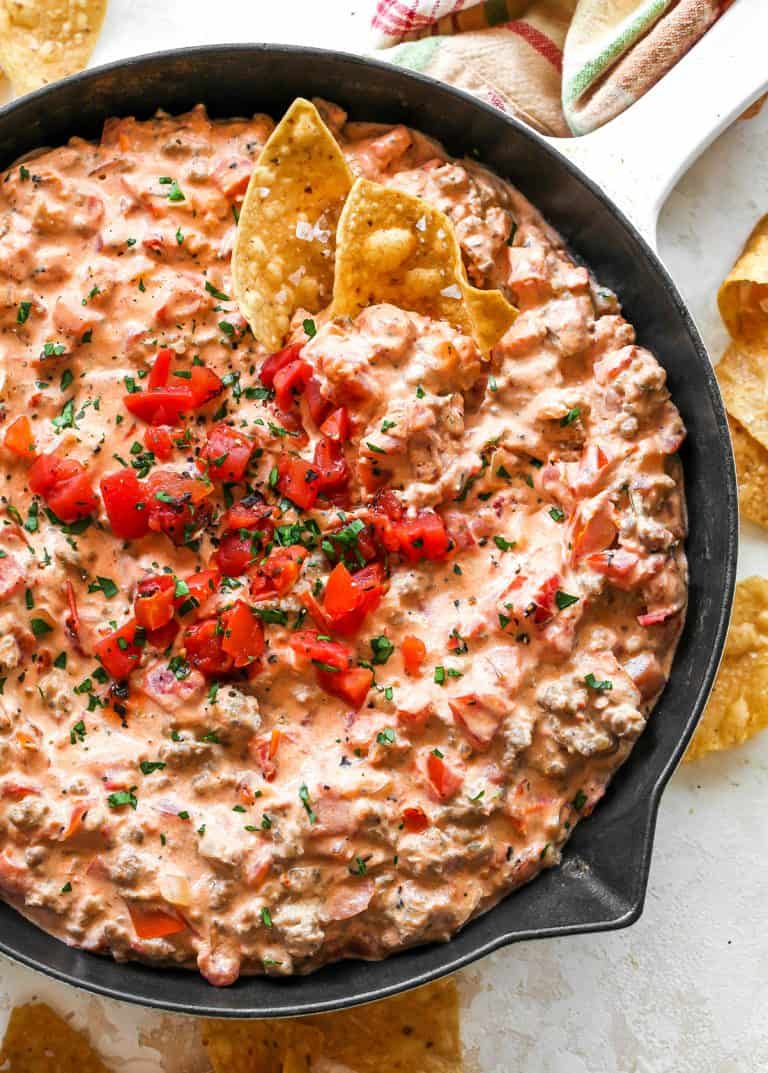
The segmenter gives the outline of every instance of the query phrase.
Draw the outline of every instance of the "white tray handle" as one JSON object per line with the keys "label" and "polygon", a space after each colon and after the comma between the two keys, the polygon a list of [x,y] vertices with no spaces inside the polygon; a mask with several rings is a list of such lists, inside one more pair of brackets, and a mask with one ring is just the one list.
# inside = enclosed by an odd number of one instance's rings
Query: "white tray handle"
{"label": "white tray handle", "polygon": [[665,76],[625,112],[592,133],[573,139],[549,139],[558,149],[597,182],[627,214],[655,248],[658,211],[676,180],[713,139],[768,87],[768,0],[738,0]]}

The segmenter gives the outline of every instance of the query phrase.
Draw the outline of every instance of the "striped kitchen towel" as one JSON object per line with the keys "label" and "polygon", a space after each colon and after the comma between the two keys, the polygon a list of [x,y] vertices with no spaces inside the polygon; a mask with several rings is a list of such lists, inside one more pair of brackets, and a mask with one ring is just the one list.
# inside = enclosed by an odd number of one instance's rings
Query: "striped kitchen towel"
{"label": "striped kitchen towel", "polygon": [[376,46],[389,49],[389,58],[397,64],[418,70],[467,90],[547,134],[561,136],[583,134],[598,127],[627,108],[677,62],[707,30],[727,6],[730,0],[377,0],[372,23]]}

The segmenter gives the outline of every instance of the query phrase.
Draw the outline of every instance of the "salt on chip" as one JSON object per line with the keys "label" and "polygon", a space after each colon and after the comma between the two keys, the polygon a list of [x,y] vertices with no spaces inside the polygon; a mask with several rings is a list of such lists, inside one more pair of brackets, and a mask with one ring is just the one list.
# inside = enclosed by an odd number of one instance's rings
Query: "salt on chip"
{"label": "salt on chip", "polygon": [[731,433],[738,478],[739,504],[742,516],[768,529],[768,449],[752,437],[748,431],[730,416],[728,420]]}
{"label": "salt on chip", "polygon": [[463,1068],[459,1021],[458,993],[454,980],[448,979],[366,1006],[308,1018],[307,1022],[322,1028],[324,1043],[323,1057],[343,1064],[359,1073],[461,1073]]}
{"label": "salt on chip", "polygon": [[329,303],[333,288],[336,227],[343,203],[352,185],[352,176],[338,145],[313,104],[303,98],[295,100],[264,146],[253,172],[240,214],[232,262],[234,288],[237,301],[257,340],[273,352],[281,347],[288,331],[292,314],[300,307],[316,314]]}
{"label": "salt on chip", "polygon": [[336,245],[336,264],[332,315],[354,317],[370,304],[387,303],[449,323],[464,334],[474,337],[482,352],[487,354],[514,321],[516,312],[499,291],[485,291],[471,287],[467,280],[453,226],[446,215],[416,196],[364,179],[357,179],[347,199],[338,226]]}
{"label": "salt on chip", "polygon": [[741,254],[720,288],[718,295],[718,302],[722,318],[735,342],[742,350],[751,351],[756,349],[762,352],[765,361],[768,354],[768,214],[755,226]]}
{"label": "salt on chip", "polygon": [[694,760],[711,751],[726,749],[744,742],[768,725],[768,579],[752,577],[737,583],[732,619],[724,654],[716,682],[703,716],[685,756],[686,761]]}
{"label": "salt on chip", "polygon": [[87,1036],[73,1027],[45,1004],[34,1003],[16,1007],[12,1010],[0,1053],[0,1068],[6,1073],[110,1073],[92,1047]]}
{"label": "salt on chip", "polygon": [[203,1022],[202,1039],[214,1073],[282,1073],[287,1059],[289,1072],[311,1069],[312,1061],[321,1055],[323,1046],[323,1033],[317,1028],[295,1019],[291,1020],[252,1020],[248,1021],[210,1020]]}
{"label": "salt on chip", "polygon": [[717,366],[716,373],[726,407],[729,413],[740,422],[759,443],[768,449],[768,350],[764,356],[755,351],[745,352],[731,345]]}
{"label": "salt on chip", "polygon": [[96,43],[106,10],[107,0],[0,0],[0,66],[12,83],[16,94],[23,94],[81,70],[85,67]]}

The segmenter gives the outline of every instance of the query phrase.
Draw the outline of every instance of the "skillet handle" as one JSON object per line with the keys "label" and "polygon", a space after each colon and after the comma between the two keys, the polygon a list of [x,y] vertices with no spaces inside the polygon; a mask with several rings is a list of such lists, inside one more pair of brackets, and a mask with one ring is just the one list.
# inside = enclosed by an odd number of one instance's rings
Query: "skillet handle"
{"label": "skillet handle", "polygon": [[768,87],[768,67],[765,44],[768,39],[768,3],[764,0],[738,0],[668,73],[630,108],[597,130],[575,139],[548,139],[554,146],[593,179],[626,213],[655,250],[658,213],[676,181],[713,139]]}

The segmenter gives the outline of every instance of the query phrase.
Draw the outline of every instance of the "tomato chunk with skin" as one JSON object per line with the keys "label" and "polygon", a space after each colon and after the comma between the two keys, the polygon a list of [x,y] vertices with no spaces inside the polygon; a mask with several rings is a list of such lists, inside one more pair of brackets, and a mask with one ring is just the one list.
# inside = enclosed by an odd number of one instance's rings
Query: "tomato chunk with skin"
{"label": "tomato chunk with skin", "polygon": [[346,407],[342,406],[331,413],[322,423],[320,427],[321,434],[327,439],[341,443],[346,442],[349,438],[351,430],[351,425],[348,411]]}
{"label": "tomato chunk with skin", "polygon": [[34,439],[29,418],[25,415],[21,415],[12,422],[5,433],[4,442],[5,447],[20,458],[31,460],[35,458],[35,450]]}
{"label": "tomato chunk with skin", "polygon": [[433,750],[428,753],[425,762],[425,770],[430,790],[439,802],[446,801],[456,793],[463,783],[463,776],[446,763],[444,758],[440,756]]}
{"label": "tomato chunk with skin", "polygon": [[129,905],[129,912],[135,933],[139,939],[145,940],[168,937],[186,930],[187,926],[183,920],[163,910],[140,908],[134,905]]}
{"label": "tomato chunk with skin", "polygon": [[403,827],[410,833],[421,833],[429,827],[429,820],[424,810],[420,807],[408,807],[403,810],[402,817]]}
{"label": "tomato chunk with skin", "polygon": [[316,483],[318,492],[334,492],[345,488],[349,481],[350,473],[340,442],[322,436],[316,445],[313,458],[312,468],[317,474]]}
{"label": "tomato chunk with skin", "polygon": [[213,558],[222,575],[229,577],[238,577],[244,574],[252,564],[257,555],[260,542],[249,535],[241,535],[240,531],[225,533]]}
{"label": "tomato chunk with skin", "polygon": [[90,477],[85,467],[78,460],[62,458],[56,452],[38,456],[29,470],[28,481],[30,489],[33,493],[42,495],[51,511],[64,523],[71,524],[92,514],[98,508],[98,500],[93,490]]}
{"label": "tomato chunk with skin", "polygon": [[207,513],[205,499],[212,493],[212,487],[204,481],[189,477],[171,470],[157,470],[152,473],[146,482],[148,510],[148,528],[154,532],[163,532],[178,546],[190,539],[199,528]]}
{"label": "tomato chunk with skin", "polygon": [[263,530],[265,535],[270,534],[273,527],[272,519],[273,509],[265,503],[264,498],[258,493],[254,493],[235,503],[226,511],[222,519],[223,530],[238,530],[242,529],[255,530]]}
{"label": "tomato chunk with skin", "polygon": [[126,395],[123,400],[125,406],[132,415],[150,425],[165,425],[176,426],[181,423],[182,415],[189,412],[195,408],[195,399],[191,388],[172,385]]}
{"label": "tomato chunk with skin", "polygon": [[125,679],[138,666],[142,652],[142,647],[138,642],[143,636],[135,619],[131,619],[118,629],[108,635],[94,646],[94,653],[104,668],[111,677],[118,680]]}
{"label": "tomato chunk with skin", "polygon": [[206,465],[210,479],[226,482],[237,482],[243,480],[255,445],[249,438],[239,431],[224,424],[218,424],[211,429],[206,443],[201,452],[201,461]]}
{"label": "tomato chunk with skin", "polygon": [[265,645],[263,624],[246,603],[238,599],[233,608],[222,614],[223,637],[221,642],[222,650],[233,658],[235,668],[241,668],[250,664],[263,654]]}
{"label": "tomato chunk with skin", "polygon": [[317,631],[303,630],[292,635],[289,641],[291,647],[299,656],[316,664],[324,664],[339,671],[346,671],[351,665],[351,652],[343,643],[326,640],[321,640]]}
{"label": "tomato chunk with skin", "polygon": [[283,368],[300,359],[303,344],[292,344],[269,356],[263,363],[259,373],[259,378],[262,384],[269,389],[273,389],[276,374]]}
{"label": "tomato chunk with skin", "polygon": [[177,609],[181,612],[190,601],[196,607],[202,606],[217,592],[220,580],[220,575],[218,569],[210,568],[191,575],[184,579],[189,590],[186,594],[177,597],[175,602]]}
{"label": "tomato chunk with skin", "polygon": [[203,365],[193,365],[190,372],[189,386],[193,396],[195,409],[205,405],[220,394],[224,389],[224,383],[214,371]]}
{"label": "tomato chunk with skin", "polygon": [[143,579],[138,583],[136,598],[134,602],[134,613],[137,623],[149,631],[156,631],[168,624],[174,616],[175,606],[175,579],[170,574],[160,574]]}
{"label": "tomato chunk with skin", "polygon": [[371,669],[363,667],[352,667],[347,670],[333,672],[316,668],[316,675],[318,683],[324,691],[342,700],[355,710],[359,709],[365,701],[373,683],[374,675]]}
{"label": "tomato chunk with skin", "polygon": [[102,478],[100,489],[109,521],[114,534],[121,539],[130,540],[145,536],[149,529],[148,495],[145,489],[140,483],[133,470],[124,469]]}
{"label": "tomato chunk with skin", "polygon": [[170,348],[161,348],[158,352],[147,380],[147,386],[149,390],[153,390],[157,388],[164,387],[168,384],[171,362],[175,356],[175,352]]}
{"label": "tomato chunk with skin", "polygon": [[344,563],[338,563],[329,576],[323,597],[323,612],[332,630],[344,634],[351,634],[358,630],[367,614],[378,606],[383,592],[383,573],[379,564],[373,564],[351,575]]}
{"label": "tomato chunk with skin", "polygon": [[273,383],[276,404],[281,411],[289,411],[303,392],[313,372],[312,366],[300,359],[288,363],[279,369],[274,376]]}
{"label": "tomato chunk with skin", "polygon": [[302,545],[292,545],[285,548],[276,548],[272,550],[266,560],[258,569],[252,583],[252,590],[256,595],[261,590],[258,583],[258,579],[266,581],[266,591],[272,591],[281,596],[286,594],[292,589],[299,577],[302,565],[309,553]]}
{"label": "tomato chunk with skin", "polygon": [[298,457],[284,456],[278,461],[278,490],[296,506],[303,510],[311,509],[315,505],[319,491],[317,471],[308,463]]}
{"label": "tomato chunk with skin", "polygon": [[167,461],[172,457],[174,446],[174,441],[171,428],[168,426],[148,426],[144,435],[144,444],[145,448],[161,461]]}
{"label": "tomato chunk with skin", "polygon": [[207,677],[213,677],[230,673],[234,665],[233,656],[222,648],[223,632],[216,618],[207,618],[189,627],[184,634],[184,645],[189,663]]}
{"label": "tomato chunk with skin", "polygon": [[307,382],[304,391],[304,396],[312,419],[317,426],[321,426],[328,416],[333,408],[333,403],[322,393],[318,379],[312,375]]}
{"label": "tomato chunk with skin", "polygon": [[402,506],[395,496],[378,500],[379,508],[374,512],[372,520],[377,536],[385,549],[399,554],[411,562],[417,562],[422,559],[437,560],[445,558],[451,547],[451,541],[442,518],[433,510],[425,509],[410,517],[404,514]]}
{"label": "tomato chunk with skin", "polygon": [[404,664],[406,672],[409,676],[418,676],[421,672],[422,665],[426,657],[426,646],[422,640],[412,635],[407,635],[404,639],[402,645],[402,652]]}

